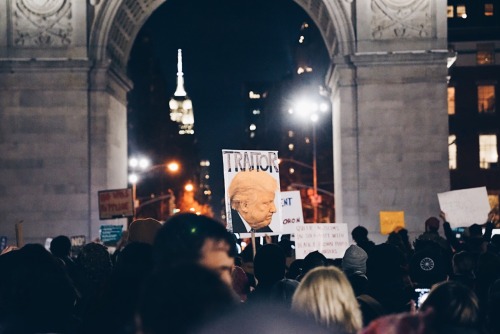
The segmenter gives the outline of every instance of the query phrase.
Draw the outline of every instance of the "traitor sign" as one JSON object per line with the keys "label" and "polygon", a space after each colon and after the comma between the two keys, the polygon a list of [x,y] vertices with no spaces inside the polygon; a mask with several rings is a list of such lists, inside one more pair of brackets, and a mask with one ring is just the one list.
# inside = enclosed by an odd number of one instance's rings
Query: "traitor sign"
{"label": "traitor sign", "polygon": [[318,251],[328,258],[333,259],[342,258],[349,244],[347,224],[343,223],[334,223],[332,224],[305,224],[296,226],[295,237],[295,245],[296,259],[303,259],[311,252]]}
{"label": "traitor sign", "polygon": [[134,211],[132,189],[128,188],[124,189],[106,190],[98,192],[99,210],[99,216],[100,220],[120,218],[127,217],[134,217]]}

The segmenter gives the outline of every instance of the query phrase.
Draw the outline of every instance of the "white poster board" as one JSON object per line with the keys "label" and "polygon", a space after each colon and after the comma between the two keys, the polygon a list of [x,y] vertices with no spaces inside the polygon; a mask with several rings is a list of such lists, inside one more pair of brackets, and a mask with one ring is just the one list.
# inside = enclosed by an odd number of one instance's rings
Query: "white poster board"
{"label": "white poster board", "polygon": [[285,234],[294,234],[296,229],[295,226],[304,224],[302,205],[301,200],[300,191],[285,191],[281,193],[282,219],[283,226],[282,233]]}
{"label": "white poster board", "polygon": [[295,247],[296,259],[303,259],[311,252],[318,251],[330,259],[342,258],[346,250],[349,246],[349,241],[347,224],[343,223],[336,223],[332,224],[304,224],[296,227],[295,236]]}
{"label": "white poster board", "polygon": [[278,152],[276,151],[232,150],[222,150],[224,176],[227,229],[235,233],[240,233],[240,237],[249,237],[252,228],[251,224],[262,227],[254,229],[257,236],[282,234],[282,227]]}
{"label": "white poster board", "polygon": [[452,228],[461,227],[468,227],[473,224],[481,224],[485,223],[491,210],[486,189],[486,187],[480,187],[476,188],[472,188],[452,191],[442,193],[438,193],[438,198],[441,211],[445,213],[447,220]]}

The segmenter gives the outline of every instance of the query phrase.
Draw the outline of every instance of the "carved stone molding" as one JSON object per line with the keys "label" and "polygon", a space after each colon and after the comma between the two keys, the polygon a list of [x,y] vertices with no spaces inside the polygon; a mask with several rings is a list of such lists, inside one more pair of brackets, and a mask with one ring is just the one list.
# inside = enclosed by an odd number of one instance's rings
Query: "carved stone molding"
{"label": "carved stone molding", "polygon": [[72,5],[71,0],[10,0],[10,37],[9,41],[11,46],[20,47],[65,47],[71,45],[73,32],[72,21]]}
{"label": "carved stone molding", "polygon": [[430,0],[371,0],[372,18],[371,24],[372,38],[377,39],[414,38],[427,38],[431,36],[432,29]]}

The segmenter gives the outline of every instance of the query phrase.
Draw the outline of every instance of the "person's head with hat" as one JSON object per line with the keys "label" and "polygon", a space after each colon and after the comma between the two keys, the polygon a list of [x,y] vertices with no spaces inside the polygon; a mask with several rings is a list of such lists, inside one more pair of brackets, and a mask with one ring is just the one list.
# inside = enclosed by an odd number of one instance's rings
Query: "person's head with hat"
{"label": "person's head with hat", "polygon": [[356,245],[351,245],[345,252],[344,256],[342,260],[342,269],[347,276],[354,274],[362,274],[362,275],[366,274],[366,264],[368,257],[367,253],[360,247]]}

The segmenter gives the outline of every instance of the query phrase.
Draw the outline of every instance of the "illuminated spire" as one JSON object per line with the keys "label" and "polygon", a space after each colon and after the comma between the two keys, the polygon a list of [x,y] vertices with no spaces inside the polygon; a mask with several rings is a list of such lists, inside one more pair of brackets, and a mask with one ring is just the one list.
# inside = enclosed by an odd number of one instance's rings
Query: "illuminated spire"
{"label": "illuminated spire", "polygon": [[182,69],[182,50],[178,48],[178,55],[177,70],[178,68],[177,75],[177,87],[174,96],[186,96],[187,94],[184,88],[184,81]]}

